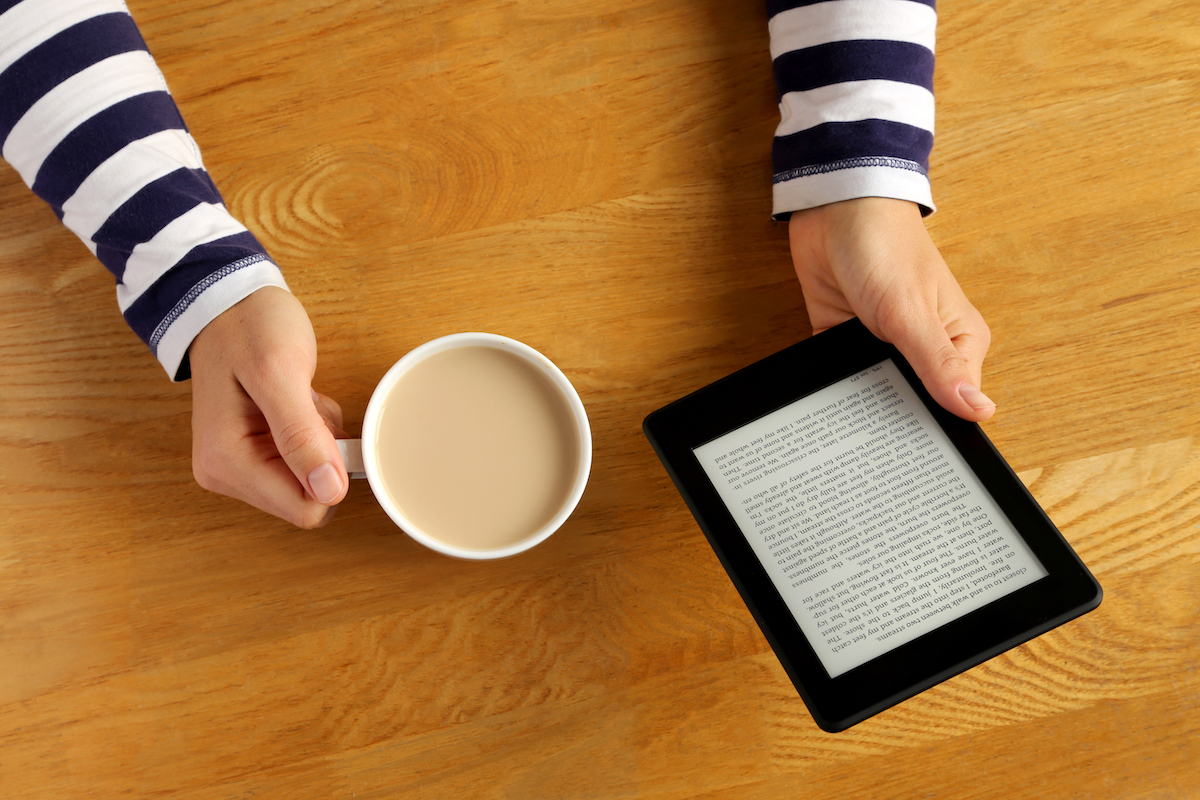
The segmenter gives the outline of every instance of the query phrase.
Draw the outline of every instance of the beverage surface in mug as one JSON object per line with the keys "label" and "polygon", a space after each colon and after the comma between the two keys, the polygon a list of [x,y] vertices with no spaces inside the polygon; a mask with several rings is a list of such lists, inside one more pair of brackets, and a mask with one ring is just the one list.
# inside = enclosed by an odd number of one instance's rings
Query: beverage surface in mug
{"label": "beverage surface in mug", "polygon": [[436,353],[415,364],[391,389],[380,412],[375,442],[376,464],[393,502],[419,529],[446,543],[470,549],[490,549],[512,545],[532,535],[552,519],[568,498],[578,469],[579,443],[570,406],[552,380],[534,365],[512,353],[485,346],[467,346]]}

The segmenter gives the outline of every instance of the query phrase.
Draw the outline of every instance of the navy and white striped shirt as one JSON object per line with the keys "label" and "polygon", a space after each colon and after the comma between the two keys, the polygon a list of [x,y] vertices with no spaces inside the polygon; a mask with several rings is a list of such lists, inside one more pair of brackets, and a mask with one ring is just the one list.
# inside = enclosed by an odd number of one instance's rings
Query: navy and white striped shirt
{"label": "navy and white striped shirt", "polygon": [[767,0],[772,59],[781,115],[773,146],[773,208],[776,219],[786,219],[792,212],[837,201],[872,196],[911,200],[930,213],[934,208],[928,176],[928,161],[934,134],[933,78],[936,22],[935,0]]}
{"label": "navy and white striped shirt", "polygon": [[206,323],[259,288],[270,285],[286,288],[282,275],[255,237],[227,211],[158,69],[122,0],[0,0],[0,148],[4,158],[116,277],[118,304],[127,322],[146,343],[173,379],[187,378],[186,351]]}
{"label": "navy and white striped shirt", "polygon": [[[287,285],[259,242],[228,213],[164,82],[122,0],[0,0],[0,153],[114,274],[121,312],[174,379],[187,378],[186,353],[191,341],[209,321],[260,287]],[[880,196],[907,199],[933,210],[927,173],[934,118],[932,87],[936,11],[932,0],[767,0],[773,63],[782,117],[774,142],[774,213],[782,219],[797,210],[855,197]]]}

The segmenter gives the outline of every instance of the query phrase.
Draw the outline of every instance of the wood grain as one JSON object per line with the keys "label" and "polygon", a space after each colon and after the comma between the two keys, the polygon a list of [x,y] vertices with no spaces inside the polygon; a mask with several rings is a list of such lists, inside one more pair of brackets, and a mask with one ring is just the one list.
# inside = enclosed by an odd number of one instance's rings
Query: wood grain
{"label": "wood grain", "polygon": [[763,8],[708,0],[447,2],[130,0],[228,204],[267,244],[312,316],[322,351],[317,387],[339,399],[353,428],[377,379],[407,349],[443,333],[485,329],[524,340],[552,357],[577,385],[593,423],[594,476],[575,516],[543,546],[499,564],[466,564],[424,551],[390,523],[363,485],[355,485],[330,527],[305,532],[197,488],[191,480],[188,385],[171,385],[116,313],[111,279],[4,164],[0,170],[0,791],[4,797],[359,798],[1039,798],[1172,799],[1200,794],[1200,319],[1200,153],[1200,21],[1190,0],[1101,1],[1069,7],[1023,1],[940,2],[934,239],[994,331],[984,387],[1001,408],[986,430],[1106,588],[1100,609],[835,736],[817,729],[639,431],[643,416],[658,406],[811,333],[781,227],[770,224],[769,145],[776,118]]}

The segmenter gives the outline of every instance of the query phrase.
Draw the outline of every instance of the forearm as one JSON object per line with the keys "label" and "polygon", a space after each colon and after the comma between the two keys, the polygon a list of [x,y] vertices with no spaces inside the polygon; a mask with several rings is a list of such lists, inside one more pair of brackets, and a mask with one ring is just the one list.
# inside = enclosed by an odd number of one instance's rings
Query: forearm
{"label": "forearm", "polygon": [[205,169],[199,151],[133,21],[121,0],[25,0],[14,4],[1,2],[0,37],[0,138],[4,158],[116,277],[119,306],[129,325],[143,339],[173,379],[187,378],[186,352],[194,337],[214,318],[264,285],[286,286],[279,271],[255,237],[229,213]]}
{"label": "forearm", "polygon": [[936,15],[932,0],[833,0],[813,4],[802,0],[768,0],[772,58],[781,115],[773,146],[774,215],[784,220],[794,211],[861,197],[887,197],[915,201],[928,214],[934,207],[927,173],[934,128],[933,76]]}

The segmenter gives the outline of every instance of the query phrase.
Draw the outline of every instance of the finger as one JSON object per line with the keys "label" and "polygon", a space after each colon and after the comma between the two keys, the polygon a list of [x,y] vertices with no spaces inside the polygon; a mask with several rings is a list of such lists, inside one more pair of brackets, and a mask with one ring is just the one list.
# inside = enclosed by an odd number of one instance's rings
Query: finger
{"label": "finger", "polygon": [[956,325],[953,338],[941,318],[934,311],[920,316],[910,317],[908,324],[884,333],[913,367],[926,389],[939,405],[958,416],[979,423],[995,413],[995,403],[982,392],[980,386],[983,359],[990,341],[990,335],[980,316],[976,326]]}
{"label": "finger", "polygon": [[343,424],[343,413],[341,407],[333,398],[313,390],[312,391],[312,396],[314,404],[321,415],[331,424],[336,427],[341,428]]}
{"label": "finger", "polygon": [[253,473],[247,475],[245,480],[240,483],[242,490],[240,495],[231,495],[251,505],[301,528],[310,529],[326,525],[334,515],[337,507],[323,504],[311,498],[300,484],[288,464],[277,456],[272,459],[256,464]]}
{"label": "finger", "polygon": [[265,417],[272,434],[275,445],[288,468],[310,498],[325,506],[335,505],[344,498],[348,485],[348,479],[329,424],[313,400],[313,392],[306,378],[283,373],[270,382],[248,390]]}
{"label": "finger", "polygon": [[343,415],[340,405],[330,397],[319,393],[313,390],[312,394],[314,403],[318,412],[325,421],[327,426],[336,439],[343,438],[352,438],[343,428]]}
{"label": "finger", "polygon": [[325,525],[332,517],[333,509],[311,499],[277,451],[271,433],[267,432],[239,437],[239,446],[223,446],[217,437],[197,437],[194,444],[193,470],[197,483],[206,490],[239,500],[302,528],[309,529]]}
{"label": "finger", "polygon": [[350,438],[350,434],[343,428],[343,417],[340,406],[332,398],[313,392],[318,411],[324,420],[327,426],[336,439],[345,438]]}

